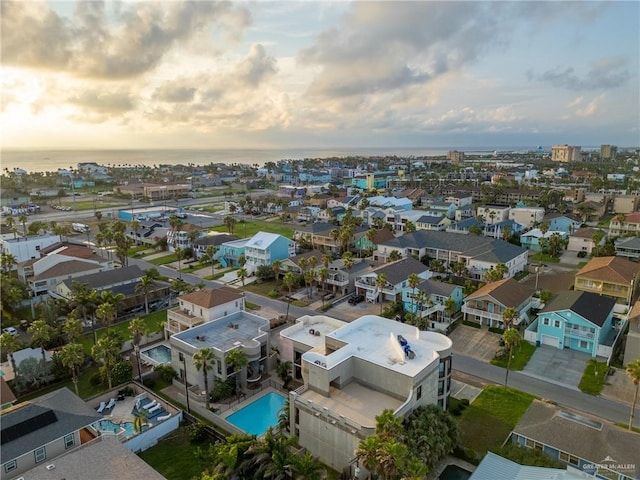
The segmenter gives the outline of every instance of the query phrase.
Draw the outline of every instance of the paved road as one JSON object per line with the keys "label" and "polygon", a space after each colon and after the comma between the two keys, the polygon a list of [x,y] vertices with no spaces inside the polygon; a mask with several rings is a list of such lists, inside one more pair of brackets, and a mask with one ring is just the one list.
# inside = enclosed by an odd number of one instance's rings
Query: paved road
{"label": "paved road", "polygon": [[[625,404],[585,394],[574,388],[569,388],[563,385],[537,378],[518,372],[509,372],[509,386],[555,402],[561,405],[569,407],[615,422],[628,423],[630,407]],[[455,354],[453,366],[455,370],[495,384],[504,384],[505,369],[460,354]],[[284,315],[286,311],[286,303],[246,291],[246,299],[265,308],[271,309]],[[319,315],[317,311],[307,308],[291,305],[289,312],[291,316],[299,317],[305,315]],[[182,273],[182,277],[187,283],[198,284],[202,279],[193,274]],[[136,264],[144,270],[155,266],[145,261],[138,259],[129,259],[130,265]],[[163,274],[170,278],[177,278],[179,273],[175,270],[165,267],[159,267]],[[221,286],[220,282],[206,281],[207,286],[216,288]],[[342,317],[336,312],[331,312],[331,316],[346,321],[350,320]],[[640,415],[637,415],[634,425],[640,427]]]}

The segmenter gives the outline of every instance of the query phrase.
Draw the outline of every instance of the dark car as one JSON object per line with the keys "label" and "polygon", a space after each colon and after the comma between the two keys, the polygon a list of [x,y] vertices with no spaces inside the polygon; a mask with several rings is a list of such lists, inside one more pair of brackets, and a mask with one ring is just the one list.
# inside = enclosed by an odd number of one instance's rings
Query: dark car
{"label": "dark car", "polygon": [[580,258],[585,258],[587,256],[587,252],[585,251],[580,251],[577,253],[577,257]]}
{"label": "dark car", "polygon": [[348,300],[349,304],[354,305],[361,303],[365,299],[364,295],[355,295]]}

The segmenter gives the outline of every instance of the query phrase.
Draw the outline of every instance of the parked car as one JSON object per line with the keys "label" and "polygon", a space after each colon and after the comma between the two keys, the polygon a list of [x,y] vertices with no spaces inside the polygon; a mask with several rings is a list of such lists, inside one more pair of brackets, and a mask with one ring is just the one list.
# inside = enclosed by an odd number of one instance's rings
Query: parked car
{"label": "parked car", "polygon": [[364,295],[359,294],[361,295],[355,295],[348,300],[348,303],[352,305],[355,305],[360,303],[364,301],[365,298]]}
{"label": "parked car", "polygon": [[16,328],[14,327],[7,327],[3,329],[2,332],[13,336],[17,336],[18,334],[18,332]]}
{"label": "parked car", "polygon": [[585,258],[587,256],[587,252],[585,251],[580,251],[577,253],[577,257],[580,258]]}

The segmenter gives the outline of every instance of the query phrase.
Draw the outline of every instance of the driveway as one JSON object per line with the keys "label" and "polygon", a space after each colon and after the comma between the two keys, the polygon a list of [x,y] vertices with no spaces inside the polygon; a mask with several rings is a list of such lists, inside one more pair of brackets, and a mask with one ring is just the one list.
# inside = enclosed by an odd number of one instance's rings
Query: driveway
{"label": "driveway", "polygon": [[[375,304],[364,301],[356,305],[351,305],[345,300],[334,306],[325,313],[329,316],[335,316],[346,321],[351,321],[365,315],[380,315],[380,304]],[[388,303],[384,303],[383,308]]]}
{"label": "driveway", "polygon": [[588,354],[567,349],[559,349],[552,347],[543,345],[537,348],[522,373],[527,375],[571,388],[577,389],[579,383],[587,363],[592,358]]}
{"label": "driveway", "polygon": [[461,354],[486,362],[494,358],[495,354],[499,347],[499,343],[500,335],[489,331],[485,329],[478,329],[460,323],[449,335],[453,343],[453,349],[454,353]]}

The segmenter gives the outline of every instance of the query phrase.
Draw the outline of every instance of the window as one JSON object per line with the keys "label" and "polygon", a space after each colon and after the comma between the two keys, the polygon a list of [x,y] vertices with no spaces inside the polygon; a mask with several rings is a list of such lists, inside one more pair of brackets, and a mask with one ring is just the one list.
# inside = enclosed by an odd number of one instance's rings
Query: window
{"label": "window", "polygon": [[39,463],[45,460],[46,458],[46,451],[45,447],[40,447],[34,451],[35,463]]}
{"label": "window", "polygon": [[579,464],[579,458],[570,454],[561,451],[559,454],[559,458],[560,460],[573,465],[578,466]]}
{"label": "window", "polygon": [[547,326],[551,323],[550,322],[549,318],[544,318],[543,321],[543,325]]}
{"label": "window", "polygon": [[440,380],[438,383],[438,396],[442,396],[444,393],[444,380]]}
{"label": "window", "polygon": [[16,460],[12,460],[6,463],[4,468],[5,472],[9,472],[17,468],[17,462]]}
{"label": "window", "polygon": [[554,326],[555,328],[559,328],[560,326],[560,321],[558,320],[554,320]]}
{"label": "window", "polygon": [[70,448],[74,446],[75,442],[74,434],[69,434],[64,437],[65,449],[66,449]]}
{"label": "window", "polygon": [[585,349],[589,348],[588,347],[588,342],[586,341],[580,341],[580,345],[579,343],[580,348]]}
{"label": "window", "polygon": [[419,401],[422,395],[422,387],[420,384],[417,389],[416,399]]}

